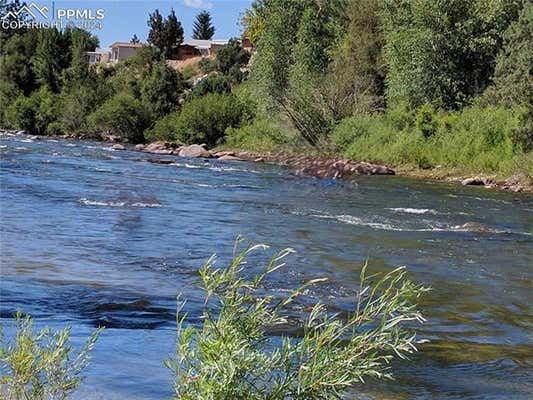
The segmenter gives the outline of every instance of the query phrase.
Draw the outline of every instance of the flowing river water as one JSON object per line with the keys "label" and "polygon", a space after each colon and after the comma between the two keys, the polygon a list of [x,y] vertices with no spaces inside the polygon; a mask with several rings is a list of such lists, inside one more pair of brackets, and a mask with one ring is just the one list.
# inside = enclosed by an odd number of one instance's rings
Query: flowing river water
{"label": "flowing river water", "polygon": [[[184,294],[191,323],[197,322],[203,293],[197,287],[197,268],[214,252],[218,252],[220,265],[231,256],[233,240],[239,233],[251,242],[267,242],[274,250],[292,246],[297,252],[272,284],[272,290],[283,292],[311,278],[326,276],[330,281],[308,292],[306,301],[322,300],[342,311],[357,287],[360,267],[368,258],[371,271],[389,271],[396,266],[407,265],[411,279],[433,288],[420,304],[428,321],[418,328],[419,338],[429,340],[410,360],[394,361],[391,367],[396,380],[385,382],[370,381],[349,393],[350,399],[531,399],[533,388],[533,202],[532,196],[395,177],[361,177],[348,182],[296,177],[283,168],[272,165],[159,156],[130,151],[113,151],[108,144],[16,136],[0,137],[1,166],[1,253],[0,314],[6,336],[12,334],[11,317],[18,308],[35,317],[37,326],[72,326],[74,342],[78,345],[97,325],[106,327],[96,347],[84,384],[75,396],[79,399],[163,399],[172,397],[172,375],[162,364],[174,350],[176,294]],[[172,165],[148,163],[153,158],[175,159]]]}

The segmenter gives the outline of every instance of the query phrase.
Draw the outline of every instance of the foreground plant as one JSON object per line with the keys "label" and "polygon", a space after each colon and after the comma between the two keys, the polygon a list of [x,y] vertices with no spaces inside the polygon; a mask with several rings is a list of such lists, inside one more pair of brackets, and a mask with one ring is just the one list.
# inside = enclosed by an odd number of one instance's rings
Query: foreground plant
{"label": "foreground plant", "polygon": [[6,395],[7,399],[42,400],[48,399],[60,400],[67,399],[72,392],[80,385],[83,379],[82,374],[90,359],[90,354],[102,329],[97,329],[88,339],[85,345],[78,354],[73,354],[72,348],[69,344],[70,327],[54,332],[49,328],[45,328],[37,332],[34,331],[32,318],[28,316],[24,317],[20,312],[16,314],[15,324],[16,330],[14,342],[10,343],[6,342],[0,330],[0,365],[1,369],[0,384],[0,396]]}
{"label": "foreground plant", "polygon": [[215,269],[215,255],[209,259],[200,271],[201,281],[206,294],[202,327],[184,326],[186,316],[183,312],[184,301],[178,305],[178,338],[176,359],[167,361],[167,365],[175,374],[175,394],[177,399],[194,400],[266,399],[270,400],[295,399],[338,399],[347,389],[369,377],[382,378],[391,377],[387,364],[396,356],[403,358],[415,350],[415,335],[404,328],[404,323],[412,321],[420,323],[424,320],[413,301],[428,289],[414,284],[406,278],[404,267],[379,276],[366,276],[366,265],[362,268],[360,289],[355,297],[352,311],[344,315],[330,313],[324,304],[318,303],[303,317],[301,337],[282,336],[278,337],[268,336],[269,328],[287,323],[288,306],[300,297],[308,287],[325,279],[312,280],[282,299],[265,293],[264,284],[268,277],[285,265],[283,259],[293,251],[287,248],[275,256],[260,275],[250,278],[244,276],[245,258],[256,249],[266,249],[265,245],[255,245],[234,256],[232,263],[227,268]]}

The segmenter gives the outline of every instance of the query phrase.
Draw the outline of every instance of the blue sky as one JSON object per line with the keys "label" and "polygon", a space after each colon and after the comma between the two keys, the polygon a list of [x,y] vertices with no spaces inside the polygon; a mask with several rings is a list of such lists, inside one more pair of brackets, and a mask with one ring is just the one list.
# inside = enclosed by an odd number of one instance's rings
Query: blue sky
{"label": "blue sky", "polygon": [[[129,41],[135,33],[144,43],[148,33],[148,28],[147,24],[148,14],[158,9],[165,18],[173,7],[185,30],[185,37],[191,37],[193,24],[196,14],[203,9],[208,10],[211,14],[216,31],[214,38],[226,39],[240,35],[242,28],[239,23],[241,15],[250,5],[253,0],[156,0],[152,1],[130,0],[55,0],[55,8],[97,9],[101,8],[105,10],[105,18],[103,22],[103,29],[91,31],[100,38],[100,47],[106,47],[116,41]],[[35,3],[41,6],[47,5],[51,7],[52,0],[35,0]]]}

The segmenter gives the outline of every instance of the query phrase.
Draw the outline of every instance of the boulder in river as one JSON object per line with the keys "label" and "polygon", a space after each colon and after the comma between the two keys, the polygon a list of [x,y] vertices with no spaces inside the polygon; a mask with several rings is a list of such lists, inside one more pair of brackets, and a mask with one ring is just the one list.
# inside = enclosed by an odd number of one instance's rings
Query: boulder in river
{"label": "boulder in river", "polygon": [[486,185],[490,183],[490,179],[482,177],[477,176],[475,177],[467,178],[461,181],[461,184],[466,186],[467,185],[482,186]]}
{"label": "boulder in river", "polygon": [[182,147],[180,151],[179,150],[179,155],[180,157],[203,158],[211,158],[212,154],[202,146],[197,144],[193,144],[191,145]]}
{"label": "boulder in river", "polygon": [[142,150],[142,151],[155,154],[162,154],[167,155],[172,154],[172,149],[168,148],[167,144],[164,142],[154,142],[145,146]]}
{"label": "boulder in river", "polygon": [[121,144],[117,144],[119,143],[115,144],[111,147],[114,150],[125,150],[125,146]]}

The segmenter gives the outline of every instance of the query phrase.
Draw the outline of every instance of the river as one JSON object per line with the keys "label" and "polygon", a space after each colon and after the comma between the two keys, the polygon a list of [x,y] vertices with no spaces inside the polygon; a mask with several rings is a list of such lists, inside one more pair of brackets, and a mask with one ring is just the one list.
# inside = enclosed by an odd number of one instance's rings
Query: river
{"label": "river", "polygon": [[[419,338],[429,340],[411,359],[393,362],[394,382],[371,382],[353,389],[350,399],[530,399],[533,392],[533,202],[532,196],[397,177],[360,177],[349,182],[297,177],[274,165],[157,156],[131,151],[113,151],[109,144],[17,136],[0,137],[1,166],[1,252],[0,315],[7,336],[12,332],[10,318],[18,307],[36,318],[37,326],[72,326],[74,344],[78,344],[98,325],[106,326],[93,354],[86,381],[75,397],[79,399],[166,399],[172,395],[172,376],[162,363],[173,352],[175,337],[175,300],[178,293],[191,300],[186,304],[192,320],[198,316],[201,293],[197,286],[197,270],[208,256],[218,252],[220,265],[230,256],[234,239],[239,233],[249,241],[269,243],[273,250],[291,246],[297,251],[273,286],[281,291],[311,278],[328,277],[330,282],[308,293],[310,301],[322,300],[341,309],[356,288],[360,266],[368,258],[371,271],[386,271],[405,264],[413,280],[433,288],[420,303],[428,322],[418,328]],[[172,158],[176,162],[166,166],[146,161],[155,158]]]}

